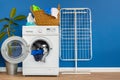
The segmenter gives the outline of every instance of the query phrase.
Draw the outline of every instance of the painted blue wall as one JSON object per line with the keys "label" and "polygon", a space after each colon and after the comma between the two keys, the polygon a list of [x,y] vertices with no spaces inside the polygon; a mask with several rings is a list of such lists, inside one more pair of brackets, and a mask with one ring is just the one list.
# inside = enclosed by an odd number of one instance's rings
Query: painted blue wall
{"label": "painted blue wall", "polygon": [[[12,7],[16,7],[17,9],[17,14],[22,14],[27,15],[30,11],[29,9],[32,4],[35,4],[39,6],[43,9],[49,7],[56,7],[59,2],[61,6],[63,8],[69,8],[76,7],[74,8],[86,7],[90,8],[92,11],[92,20],[93,42],[93,59],[90,61],[80,62],[77,64],[81,67],[120,67],[120,8],[119,10],[120,4],[120,0],[0,0],[0,18],[7,17],[8,17],[10,11]],[[68,62],[60,61],[60,67],[72,67],[74,66],[74,62]],[[25,25],[25,20],[24,22],[20,22],[21,26],[20,25],[17,29],[16,35],[17,35],[21,36],[21,27],[24,23]],[[4,66],[3,60],[0,56],[0,66]],[[0,26],[2,25],[0,22]],[[0,28],[1,30],[1,26]],[[1,46],[1,42],[0,44]]]}

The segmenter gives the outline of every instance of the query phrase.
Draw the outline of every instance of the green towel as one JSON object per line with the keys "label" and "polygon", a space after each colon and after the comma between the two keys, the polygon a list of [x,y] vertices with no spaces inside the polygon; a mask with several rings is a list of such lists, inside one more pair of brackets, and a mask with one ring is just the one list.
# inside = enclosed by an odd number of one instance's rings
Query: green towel
{"label": "green towel", "polygon": [[37,11],[41,10],[39,6],[33,5],[32,6],[33,11]]}

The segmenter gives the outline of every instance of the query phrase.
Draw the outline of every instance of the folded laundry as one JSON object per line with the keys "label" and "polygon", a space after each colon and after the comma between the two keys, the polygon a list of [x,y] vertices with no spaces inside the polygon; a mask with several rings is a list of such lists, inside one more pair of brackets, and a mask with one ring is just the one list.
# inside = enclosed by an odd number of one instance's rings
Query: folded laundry
{"label": "folded laundry", "polygon": [[33,11],[39,11],[40,9],[40,7],[35,5],[32,5]]}
{"label": "folded laundry", "polygon": [[51,8],[45,8],[44,10],[46,14],[52,15],[51,14]]}
{"label": "folded laundry", "polygon": [[43,10],[45,11],[45,13],[55,17],[57,19],[59,11],[57,8],[47,8]]}
{"label": "folded laundry", "polygon": [[55,17],[57,19],[59,11],[57,8],[51,8],[51,15]]}

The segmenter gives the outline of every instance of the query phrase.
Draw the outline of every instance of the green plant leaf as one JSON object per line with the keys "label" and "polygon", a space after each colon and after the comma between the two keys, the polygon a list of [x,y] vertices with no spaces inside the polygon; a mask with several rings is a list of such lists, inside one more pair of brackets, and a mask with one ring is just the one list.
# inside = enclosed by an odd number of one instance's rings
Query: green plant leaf
{"label": "green plant leaf", "polygon": [[9,23],[15,25],[13,26],[18,26],[18,24],[14,22],[15,21],[11,19],[10,18]]}
{"label": "green plant leaf", "polygon": [[1,30],[1,32],[5,30],[5,29],[9,27],[6,23]]}
{"label": "green plant leaf", "polygon": [[0,39],[1,41],[6,34],[6,32],[1,32],[0,35]]}
{"label": "green plant leaf", "polygon": [[6,21],[10,21],[9,20],[8,18],[2,18],[4,19],[0,19],[0,22]]}
{"label": "green plant leaf", "polygon": [[14,23],[12,19],[8,22],[11,24],[13,24]]}
{"label": "green plant leaf", "polygon": [[10,18],[13,18],[16,14],[16,8],[12,8],[11,12],[10,13]]}
{"label": "green plant leaf", "polygon": [[12,23],[14,24],[13,25],[18,26],[20,25],[16,23]]}
{"label": "green plant leaf", "polygon": [[15,17],[14,20],[22,20],[26,19],[26,16],[23,15],[19,15]]}

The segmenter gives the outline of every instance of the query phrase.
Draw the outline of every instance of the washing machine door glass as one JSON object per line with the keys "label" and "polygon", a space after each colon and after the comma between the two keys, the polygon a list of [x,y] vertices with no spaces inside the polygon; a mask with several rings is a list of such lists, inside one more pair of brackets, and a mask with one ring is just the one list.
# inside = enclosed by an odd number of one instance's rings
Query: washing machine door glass
{"label": "washing machine door glass", "polygon": [[11,37],[5,40],[2,45],[1,51],[3,58],[7,61],[11,63],[15,63],[14,64],[16,63],[20,63],[21,62],[27,57],[28,53],[28,49],[26,41],[20,37],[16,36],[12,36],[14,37]]}
{"label": "washing machine door glass", "polygon": [[31,53],[34,57],[35,61],[41,61],[45,62],[45,59],[49,54],[52,48],[52,45],[50,40],[44,37],[40,37],[38,38],[34,38],[34,39],[31,43]]}

